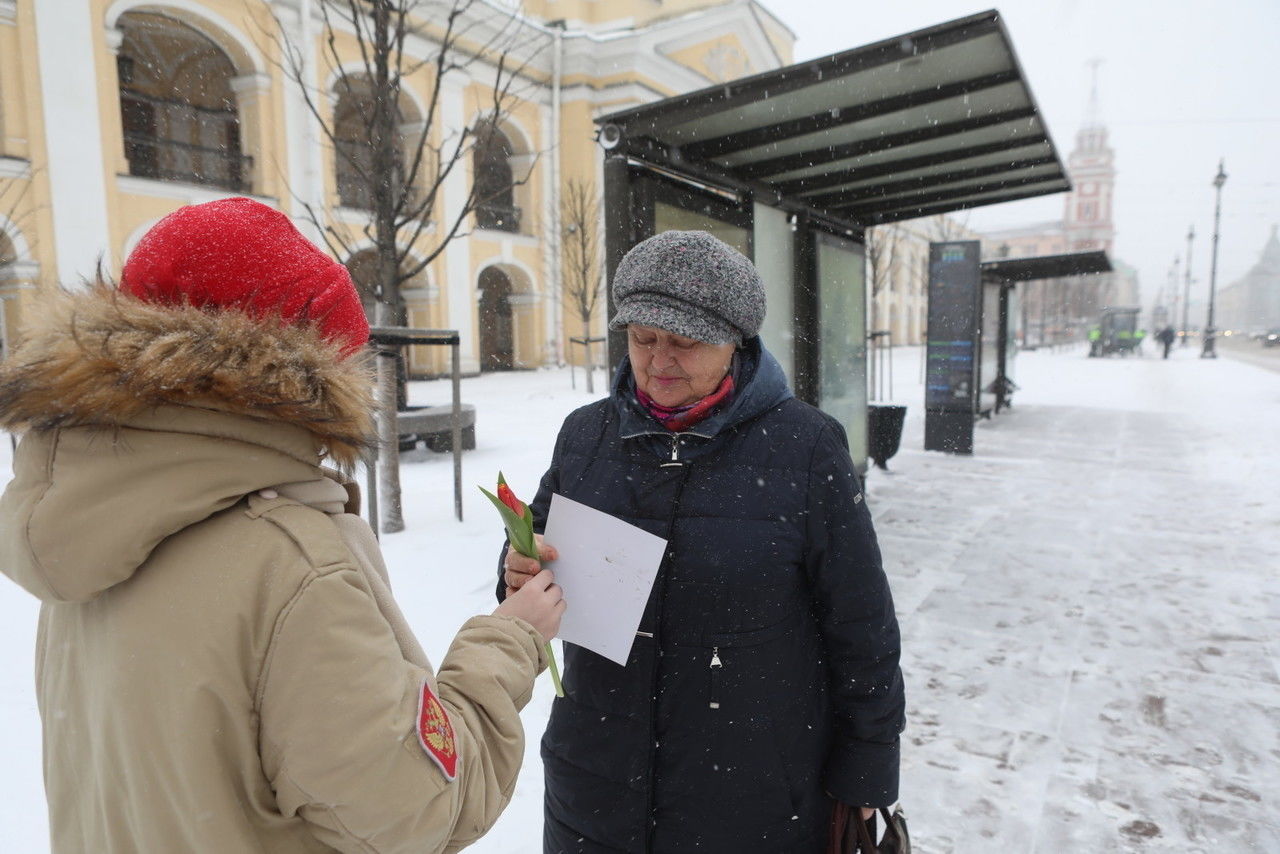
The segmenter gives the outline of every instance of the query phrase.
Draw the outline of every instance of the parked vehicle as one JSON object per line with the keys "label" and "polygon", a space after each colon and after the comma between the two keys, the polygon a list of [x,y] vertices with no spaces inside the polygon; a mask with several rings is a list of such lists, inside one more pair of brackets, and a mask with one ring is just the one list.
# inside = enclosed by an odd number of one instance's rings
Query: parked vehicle
{"label": "parked vehicle", "polygon": [[1280,328],[1274,328],[1269,330],[1261,337],[1262,345],[1266,347],[1280,346]]}
{"label": "parked vehicle", "polygon": [[1138,349],[1145,333],[1137,328],[1138,317],[1141,310],[1136,307],[1108,307],[1102,311],[1098,323],[1089,333],[1090,346],[1089,357],[1109,356],[1115,353],[1125,357]]}

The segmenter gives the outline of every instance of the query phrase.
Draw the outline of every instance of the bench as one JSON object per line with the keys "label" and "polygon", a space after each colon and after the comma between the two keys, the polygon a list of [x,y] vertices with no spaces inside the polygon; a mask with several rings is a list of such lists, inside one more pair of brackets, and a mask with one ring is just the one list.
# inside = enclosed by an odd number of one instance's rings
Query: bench
{"label": "bench", "polygon": [[[451,405],[414,407],[397,413],[397,431],[401,438],[401,450],[408,450],[420,440],[432,451],[445,452],[452,450],[452,426],[453,411]],[[476,414],[474,405],[461,404],[460,411],[463,450],[474,450],[476,446],[475,435]]]}

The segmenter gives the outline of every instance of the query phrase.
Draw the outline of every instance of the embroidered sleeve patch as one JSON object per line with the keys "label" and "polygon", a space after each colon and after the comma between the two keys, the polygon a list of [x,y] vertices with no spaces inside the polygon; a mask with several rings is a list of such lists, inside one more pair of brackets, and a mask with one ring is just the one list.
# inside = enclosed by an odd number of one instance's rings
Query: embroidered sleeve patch
{"label": "embroidered sleeve patch", "polygon": [[444,708],[432,691],[425,679],[422,688],[417,719],[417,732],[420,743],[427,754],[441,769],[447,780],[452,781],[456,778],[458,756],[454,732]]}

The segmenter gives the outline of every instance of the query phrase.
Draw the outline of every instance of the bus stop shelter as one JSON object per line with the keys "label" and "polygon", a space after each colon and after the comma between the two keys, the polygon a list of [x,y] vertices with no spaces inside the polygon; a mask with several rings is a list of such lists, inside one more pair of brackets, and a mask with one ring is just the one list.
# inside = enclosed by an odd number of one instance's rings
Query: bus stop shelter
{"label": "bus stop shelter", "polygon": [[1019,344],[1018,339],[1022,331],[1018,303],[1020,298],[1016,286],[1021,282],[1061,279],[1074,276],[1109,273],[1113,268],[1104,250],[988,261],[980,263],[983,299],[981,375],[979,387],[991,396],[992,411],[996,413],[1009,405],[1009,398],[1013,389],[1013,366]]}
{"label": "bus stop shelter", "polygon": [[[706,229],[753,259],[767,284],[769,307],[762,338],[789,374],[798,397],[822,408],[845,425],[855,461],[864,466],[867,453],[865,227],[1062,191],[1071,187],[997,11],[989,11],[832,55],[597,118],[599,143],[606,151],[604,174],[606,269],[610,278],[627,249],[654,234],[671,229]],[[616,364],[626,352],[625,335],[610,334],[609,361]]]}
{"label": "bus stop shelter", "polygon": [[924,449],[963,454],[973,453],[974,419],[990,416],[1009,406],[1014,385],[1013,370],[1017,350],[1018,320],[1016,285],[1021,282],[1111,271],[1111,265],[1103,251],[987,261],[981,262],[979,241],[931,242],[929,262],[929,333],[926,351]]}

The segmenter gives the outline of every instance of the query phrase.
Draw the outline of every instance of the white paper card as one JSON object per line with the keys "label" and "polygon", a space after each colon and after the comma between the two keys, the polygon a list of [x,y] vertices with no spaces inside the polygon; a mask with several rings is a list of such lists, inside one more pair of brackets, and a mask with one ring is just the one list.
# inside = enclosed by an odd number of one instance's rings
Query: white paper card
{"label": "white paper card", "polygon": [[559,558],[546,564],[563,590],[566,607],[558,637],[591,650],[625,667],[668,541],[621,520],[558,494],[553,494],[544,535],[545,541],[557,549]]}

